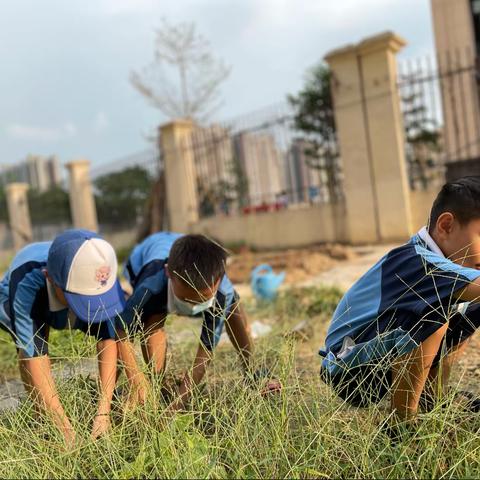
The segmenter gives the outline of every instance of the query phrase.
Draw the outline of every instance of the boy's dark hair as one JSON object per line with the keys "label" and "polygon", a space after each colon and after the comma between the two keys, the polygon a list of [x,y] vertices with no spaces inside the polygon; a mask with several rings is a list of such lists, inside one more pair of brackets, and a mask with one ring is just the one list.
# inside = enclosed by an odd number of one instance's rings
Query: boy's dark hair
{"label": "boy's dark hair", "polygon": [[221,246],[203,235],[197,234],[190,234],[181,237],[176,240],[172,246],[168,259],[168,269],[171,275],[175,275],[181,278],[189,285],[199,289],[204,289],[214,283],[225,274],[225,263],[229,253]]}
{"label": "boy's dark hair", "polygon": [[431,211],[429,222],[429,231],[432,232],[440,215],[445,212],[450,212],[463,225],[475,219],[480,219],[480,176],[466,176],[455,181],[449,182],[444,185],[434,201]]}

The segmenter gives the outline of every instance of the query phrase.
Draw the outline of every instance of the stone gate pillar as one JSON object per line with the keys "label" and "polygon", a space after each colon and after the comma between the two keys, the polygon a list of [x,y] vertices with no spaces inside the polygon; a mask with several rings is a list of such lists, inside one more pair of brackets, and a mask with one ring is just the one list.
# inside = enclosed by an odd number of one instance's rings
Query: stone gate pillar
{"label": "stone gate pillar", "polygon": [[14,248],[16,251],[32,241],[32,229],[29,210],[27,194],[29,187],[28,183],[11,183],[6,186],[7,207],[8,211],[10,228],[12,232]]}
{"label": "stone gate pillar", "polygon": [[407,42],[390,31],[365,39],[357,44],[346,46],[328,53],[325,58],[332,71],[332,91],[336,123],[343,166],[347,217],[347,234],[350,242],[357,243],[404,240],[412,234],[410,198],[406,169],[403,123],[397,86],[396,54]]}
{"label": "stone gate pillar", "polygon": [[69,174],[69,191],[70,207],[73,225],[76,228],[80,228],[98,232],[98,224],[95,203],[90,175],[90,162],[87,160],[76,160],[66,164]]}
{"label": "stone gate pillar", "polygon": [[182,233],[186,233],[190,231],[192,225],[199,221],[197,186],[196,172],[193,149],[191,143],[191,134],[195,124],[188,120],[176,120],[160,127],[160,143],[162,155],[164,161],[166,192],[168,215],[171,230]]}

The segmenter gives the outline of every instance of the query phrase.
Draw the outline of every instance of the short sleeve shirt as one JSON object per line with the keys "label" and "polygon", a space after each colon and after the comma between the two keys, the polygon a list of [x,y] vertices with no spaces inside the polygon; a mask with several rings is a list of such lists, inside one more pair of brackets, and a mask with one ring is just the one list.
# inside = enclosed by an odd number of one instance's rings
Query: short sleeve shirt
{"label": "short sleeve shirt", "polygon": [[68,309],[64,307],[59,308],[58,304],[51,310],[46,280],[43,273],[46,263],[51,242],[40,242],[31,244],[20,250],[14,258],[8,270],[0,284],[0,298],[6,317],[1,319],[3,326],[10,330],[16,341],[17,347],[23,350],[27,356],[33,356],[44,349],[43,344],[45,340],[39,330],[44,324],[57,328],[66,328],[68,321]]}
{"label": "short sleeve shirt", "polygon": [[[424,230],[412,237],[408,243],[392,250],[380,260],[358,280],[342,298],[335,311],[327,333],[325,349],[320,353],[325,356],[324,365],[328,363],[328,359],[345,347],[346,339],[355,344],[367,330],[377,331],[377,338],[370,341],[373,345],[362,345],[362,361],[367,362],[374,353],[373,344],[383,337],[384,353],[394,349],[399,355],[407,353],[417,345],[401,326],[412,325],[412,319],[420,319],[434,316],[447,318],[458,310],[458,303],[454,293],[463,288],[480,276],[480,271],[462,266],[446,258]],[[350,346],[350,358],[354,358],[356,346]],[[378,342],[375,346],[378,352]],[[395,324],[395,329],[390,328]]]}
{"label": "short sleeve shirt", "polygon": [[[131,327],[136,317],[140,316],[144,317],[150,314],[168,314],[168,280],[166,275],[165,268],[172,245],[182,234],[167,232],[160,232],[151,235],[135,247],[126,263],[124,273],[133,288],[133,293],[127,301],[126,306],[121,316],[120,328]],[[218,341],[218,332],[239,298],[230,280],[224,275],[217,291],[215,306],[201,314],[204,318],[201,340],[208,350],[212,350]]]}
{"label": "short sleeve shirt", "polygon": [[6,274],[0,283],[0,322],[3,328],[11,333],[18,349],[22,350],[26,357],[32,357],[46,354],[48,350],[47,341],[47,332],[49,326],[56,329],[75,328],[104,339],[115,337],[113,325],[108,322],[104,322],[91,326],[77,319],[70,326],[68,308],[59,303],[43,272],[47,263],[48,254],[51,242],[38,242],[29,245],[20,250],[14,258]]}

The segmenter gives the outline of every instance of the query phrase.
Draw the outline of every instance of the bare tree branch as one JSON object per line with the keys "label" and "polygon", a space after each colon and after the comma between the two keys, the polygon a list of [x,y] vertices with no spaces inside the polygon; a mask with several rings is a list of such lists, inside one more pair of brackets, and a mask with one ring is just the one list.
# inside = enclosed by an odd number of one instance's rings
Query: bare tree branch
{"label": "bare tree branch", "polygon": [[163,19],[161,28],[156,31],[154,54],[154,61],[139,72],[133,71],[130,76],[131,83],[148,101],[151,105],[157,108],[170,118],[190,118],[200,121],[206,120],[220,105],[220,87],[230,73],[230,68],[220,59],[215,58],[212,53],[210,44],[206,38],[197,33],[194,23],[181,23],[173,26]]}

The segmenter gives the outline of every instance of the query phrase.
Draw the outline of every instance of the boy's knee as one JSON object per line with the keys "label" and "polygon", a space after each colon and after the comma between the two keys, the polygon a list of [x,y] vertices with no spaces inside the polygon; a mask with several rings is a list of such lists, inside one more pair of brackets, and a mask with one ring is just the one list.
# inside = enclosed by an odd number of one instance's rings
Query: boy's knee
{"label": "boy's knee", "polygon": [[442,342],[447,332],[449,325],[448,320],[437,327],[432,333],[421,341],[420,347],[425,347],[434,346]]}
{"label": "boy's knee", "polygon": [[145,321],[144,328],[144,333],[148,335],[150,335],[159,331],[164,331],[165,321],[166,317],[163,315],[152,315]]}

